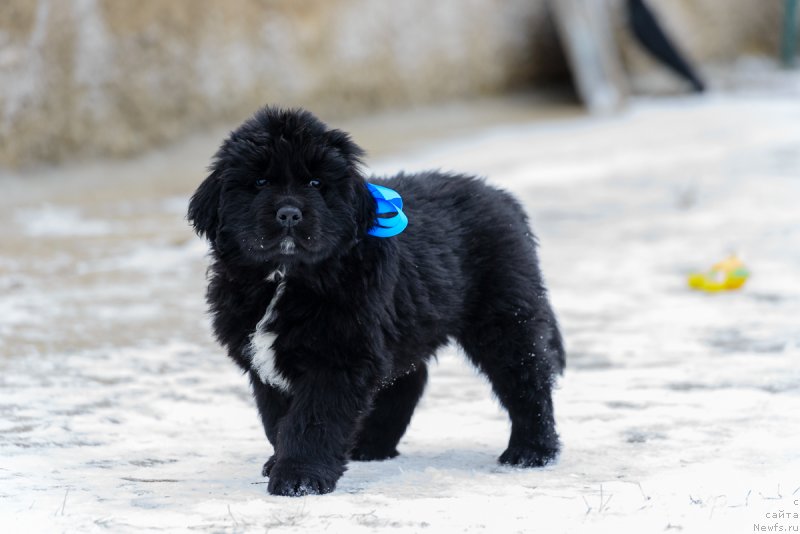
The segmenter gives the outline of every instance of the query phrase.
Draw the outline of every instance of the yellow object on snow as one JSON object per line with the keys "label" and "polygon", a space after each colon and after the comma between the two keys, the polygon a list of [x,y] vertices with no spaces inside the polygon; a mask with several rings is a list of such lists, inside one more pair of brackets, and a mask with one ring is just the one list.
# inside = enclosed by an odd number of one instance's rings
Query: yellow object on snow
{"label": "yellow object on snow", "polygon": [[689,275],[688,280],[689,286],[694,289],[710,292],[714,292],[739,289],[743,286],[750,274],[741,260],[734,255],[712,266],[710,271],[703,273],[693,273]]}

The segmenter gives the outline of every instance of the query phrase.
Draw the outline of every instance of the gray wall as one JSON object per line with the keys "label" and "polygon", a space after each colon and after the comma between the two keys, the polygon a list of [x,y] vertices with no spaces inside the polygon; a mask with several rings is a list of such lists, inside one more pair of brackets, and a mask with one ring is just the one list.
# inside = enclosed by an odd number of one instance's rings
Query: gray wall
{"label": "gray wall", "polygon": [[[430,102],[458,96],[496,93],[565,75],[565,63],[544,0],[3,0],[0,4],[0,166],[91,156],[119,156],[134,153],[222,121],[238,121],[265,103],[307,105],[332,117],[388,107]],[[731,59],[743,50],[764,51],[774,44],[779,0],[652,0],[695,56],[704,59]],[[646,58],[626,51],[626,61],[635,72],[653,68]]]}

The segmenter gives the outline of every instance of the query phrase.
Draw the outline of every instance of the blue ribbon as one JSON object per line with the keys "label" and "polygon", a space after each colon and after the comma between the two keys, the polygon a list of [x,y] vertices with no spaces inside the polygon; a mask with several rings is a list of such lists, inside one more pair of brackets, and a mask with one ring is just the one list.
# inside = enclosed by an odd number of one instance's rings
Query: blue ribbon
{"label": "blue ribbon", "polygon": [[366,184],[376,203],[376,217],[374,226],[368,232],[369,235],[384,238],[395,236],[401,233],[408,226],[408,220],[406,216],[402,211],[403,203],[401,196],[395,190],[385,187],[368,183]]}

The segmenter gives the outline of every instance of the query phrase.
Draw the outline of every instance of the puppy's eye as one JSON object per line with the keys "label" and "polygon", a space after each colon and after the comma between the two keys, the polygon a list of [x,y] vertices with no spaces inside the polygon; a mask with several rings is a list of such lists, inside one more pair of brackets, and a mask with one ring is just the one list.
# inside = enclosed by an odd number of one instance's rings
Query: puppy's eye
{"label": "puppy's eye", "polygon": [[320,181],[318,180],[313,179],[309,181],[307,185],[309,187],[315,188],[319,188],[321,185]]}
{"label": "puppy's eye", "polygon": [[258,187],[265,187],[270,182],[265,178],[260,178],[255,180],[255,185]]}

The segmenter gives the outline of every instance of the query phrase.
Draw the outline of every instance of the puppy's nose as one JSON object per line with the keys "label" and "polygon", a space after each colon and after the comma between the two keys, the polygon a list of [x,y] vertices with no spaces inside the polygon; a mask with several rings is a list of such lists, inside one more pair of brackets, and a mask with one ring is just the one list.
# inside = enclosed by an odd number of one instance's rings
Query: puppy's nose
{"label": "puppy's nose", "polygon": [[281,226],[288,228],[296,225],[303,219],[301,210],[293,206],[283,206],[277,212],[276,219]]}

